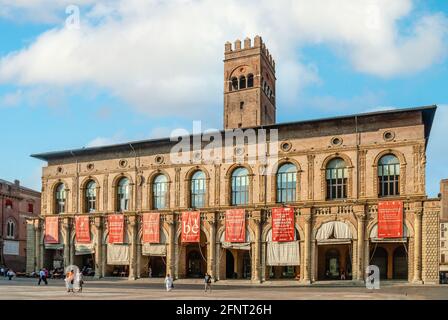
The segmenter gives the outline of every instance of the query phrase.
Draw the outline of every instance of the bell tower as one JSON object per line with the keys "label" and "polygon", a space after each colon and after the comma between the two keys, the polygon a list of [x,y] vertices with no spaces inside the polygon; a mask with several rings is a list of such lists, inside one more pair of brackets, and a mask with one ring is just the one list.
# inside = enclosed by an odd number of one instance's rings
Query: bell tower
{"label": "bell tower", "polygon": [[260,36],[255,36],[253,45],[250,38],[245,39],[243,48],[240,40],[236,40],[233,47],[229,41],[225,45],[224,74],[224,129],[244,128],[265,125],[274,124],[276,121],[275,84],[276,86],[275,69],[275,62],[267,49]]}

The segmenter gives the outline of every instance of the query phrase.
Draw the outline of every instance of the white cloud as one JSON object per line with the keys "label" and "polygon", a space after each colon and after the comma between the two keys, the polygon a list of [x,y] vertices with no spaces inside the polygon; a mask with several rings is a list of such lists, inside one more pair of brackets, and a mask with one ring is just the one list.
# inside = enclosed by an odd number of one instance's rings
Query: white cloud
{"label": "white cloud", "polygon": [[93,147],[97,147],[111,145],[122,143],[128,140],[121,132],[117,133],[111,137],[97,137],[88,142],[86,146],[88,148]]}
{"label": "white cloud", "polygon": [[[319,83],[319,72],[312,63],[302,63],[297,56],[297,49],[310,44],[327,44],[350,61],[356,70],[382,77],[387,77],[421,71],[439,60],[446,47],[443,41],[447,34],[447,19],[443,14],[423,15],[417,19],[406,34],[400,32],[397,23],[412,12],[412,0],[319,1],[291,0],[246,2],[231,0],[225,2],[181,0],[167,2],[135,0],[112,0],[81,8],[81,30],[55,28],[44,33],[28,47],[3,57],[0,61],[0,82],[10,82],[23,86],[44,85],[55,88],[87,85],[103,89],[124,100],[136,109],[154,116],[186,115],[190,117],[212,115],[222,111],[212,108],[222,93],[222,62],[224,41],[261,34],[277,62],[277,77],[279,81],[278,99],[283,98],[289,103],[297,102],[299,90],[310,83]],[[50,2],[45,0],[21,1],[16,5],[11,1],[0,0],[6,7],[27,12]],[[63,5],[52,5],[48,11],[63,10]]]}

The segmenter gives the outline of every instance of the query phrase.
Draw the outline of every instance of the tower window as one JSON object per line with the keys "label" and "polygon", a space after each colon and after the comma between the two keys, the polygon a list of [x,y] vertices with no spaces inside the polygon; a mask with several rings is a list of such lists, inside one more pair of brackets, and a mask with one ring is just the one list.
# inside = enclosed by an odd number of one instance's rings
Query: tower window
{"label": "tower window", "polygon": [[238,79],[235,77],[234,76],[231,80],[231,90],[238,90]]}
{"label": "tower window", "polygon": [[254,78],[253,74],[249,74],[247,80],[247,87],[249,88],[254,86]]}
{"label": "tower window", "polygon": [[240,110],[242,110],[244,106],[244,101],[241,101],[240,104]]}
{"label": "tower window", "polygon": [[246,78],[245,76],[241,76],[240,79],[240,83],[239,88],[241,89],[245,89],[246,87]]}

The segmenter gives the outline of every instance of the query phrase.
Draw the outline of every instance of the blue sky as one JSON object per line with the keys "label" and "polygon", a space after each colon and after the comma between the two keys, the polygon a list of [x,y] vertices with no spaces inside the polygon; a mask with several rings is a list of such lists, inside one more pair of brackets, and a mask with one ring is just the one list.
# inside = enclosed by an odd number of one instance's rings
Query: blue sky
{"label": "blue sky", "polygon": [[[222,65],[224,42],[261,35],[276,60],[277,70],[277,122],[325,117],[383,109],[439,104],[428,150],[427,185],[429,196],[437,196],[440,179],[448,177],[447,152],[444,139],[448,132],[448,36],[448,1],[376,0],[354,1],[271,1],[199,1],[179,0],[166,2],[137,0],[79,1],[32,0],[24,2],[0,0],[0,115],[3,151],[0,160],[0,177],[9,180],[19,179],[27,186],[39,189],[42,162],[28,156],[34,153],[166,136],[175,128],[182,127],[191,130],[191,120],[203,120],[203,128],[222,128]],[[71,15],[65,12],[69,4],[79,5],[80,28],[69,28],[65,22]]]}

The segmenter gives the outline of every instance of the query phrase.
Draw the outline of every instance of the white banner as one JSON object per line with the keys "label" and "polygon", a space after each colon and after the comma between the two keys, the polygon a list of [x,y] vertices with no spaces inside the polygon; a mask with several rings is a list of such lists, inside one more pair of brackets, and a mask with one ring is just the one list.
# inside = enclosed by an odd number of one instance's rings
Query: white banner
{"label": "white banner", "polygon": [[166,256],[166,244],[158,244],[148,243],[144,243],[142,246],[142,255],[149,256]]}
{"label": "white banner", "polygon": [[3,250],[3,254],[6,255],[11,255],[18,256],[19,254],[19,241],[4,240]]}
{"label": "white banner", "polygon": [[291,242],[267,242],[267,260],[266,265],[271,266],[295,266],[300,265],[299,245],[299,241],[293,241]]}
{"label": "white banner", "polygon": [[94,247],[94,243],[75,243],[75,255],[93,254],[95,252]]}
{"label": "white banner", "polygon": [[107,264],[112,265],[128,265],[129,263],[129,245],[113,244],[108,244],[107,247]]}

